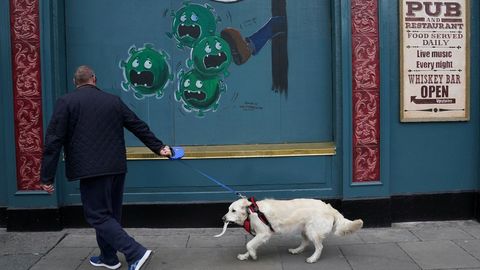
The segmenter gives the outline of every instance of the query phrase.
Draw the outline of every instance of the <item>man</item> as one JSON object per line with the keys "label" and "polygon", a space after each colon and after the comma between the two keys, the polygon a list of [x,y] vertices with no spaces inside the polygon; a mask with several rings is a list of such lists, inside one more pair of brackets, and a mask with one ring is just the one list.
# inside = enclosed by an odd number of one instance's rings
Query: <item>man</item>
{"label": "man", "polygon": [[120,224],[122,208],[125,175],[127,171],[126,162],[126,153],[124,137],[124,127],[130,131],[155,153],[165,157],[170,157],[172,153],[170,147],[163,144],[150,130],[146,123],[139,119],[122,101],[119,97],[105,92],[96,87],[96,77],[93,70],[86,66],[79,66],[74,75],[75,91],[59,98],[46,133],[41,171],[41,187],[51,194],[54,190],[53,184],[62,145],[65,153],[66,175],[69,180],[80,180],[80,193],[86,220],[96,231],[97,242],[101,252],[99,256],[90,257],[90,263],[95,266],[101,266],[111,269],[118,269],[121,264],[116,254],[118,250],[123,253],[129,265],[129,270],[139,270],[152,253],[137,242],[124,231]]}

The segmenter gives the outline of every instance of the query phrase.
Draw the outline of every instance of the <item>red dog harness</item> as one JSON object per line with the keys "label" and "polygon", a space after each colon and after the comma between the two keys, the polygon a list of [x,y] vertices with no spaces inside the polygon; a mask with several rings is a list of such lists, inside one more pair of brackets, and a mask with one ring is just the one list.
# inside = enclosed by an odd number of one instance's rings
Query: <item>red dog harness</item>
{"label": "red dog harness", "polygon": [[[263,223],[269,227],[272,232],[275,232],[272,226],[264,214],[260,211],[256,202],[255,201],[254,197],[252,197],[248,200],[252,203],[251,204],[248,209],[253,213],[257,213],[257,214],[259,218]],[[252,235],[255,235],[255,231],[252,230],[251,226],[250,217],[248,216],[246,220],[244,222],[243,226],[246,231]],[[248,210],[247,213],[249,214]]]}

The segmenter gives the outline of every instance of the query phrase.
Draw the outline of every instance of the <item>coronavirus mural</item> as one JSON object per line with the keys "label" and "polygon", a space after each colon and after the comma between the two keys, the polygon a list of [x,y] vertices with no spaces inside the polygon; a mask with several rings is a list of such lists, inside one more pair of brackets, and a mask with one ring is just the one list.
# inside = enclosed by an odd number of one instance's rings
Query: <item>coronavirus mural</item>
{"label": "coronavirus mural", "polygon": [[126,91],[133,90],[135,97],[142,100],[146,96],[156,96],[157,98],[161,98],[169,81],[173,81],[173,76],[168,61],[168,54],[162,51],[155,50],[151,44],[146,44],[143,48],[137,49],[133,46],[129,49],[130,57],[125,61],[120,61],[120,66],[124,71],[124,76],[125,80],[122,84],[122,88]]}
{"label": "coronavirus mural", "polygon": [[[221,93],[227,91],[227,78],[230,74],[229,69],[232,62],[238,65],[243,65],[259,53],[267,42],[276,39],[281,35],[285,39],[287,31],[287,23],[285,13],[272,12],[272,17],[262,26],[251,35],[243,35],[240,29],[226,26],[217,31],[217,25],[222,21],[212,6],[206,3],[192,3],[186,0],[178,9],[166,10],[165,18],[170,11],[170,32],[165,33],[174,42],[177,48],[183,53],[187,52],[186,59],[179,62],[176,66],[177,81],[174,95],[177,102],[181,103],[184,111],[188,113],[193,112],[200,117],[204,117],[206,112],[215,112],[220,104]],[[153,45],[148,44],[138,50],[135,46],[130,47],[128,59],[120,62],[120,66],[123,70],[125,80],[122,84],[122,88],[127,91],[132,90],[137,99],[154,96],[161,99],[169,83],[175,79],[170,68],[168,54],[161,50],[155,50]],[[274,82],[272,88],[278,92],[286,91],[288,74],[285,73],[288,68],[288,57],[281,56],[283,62],[272,65],[272,74],[279,73],[275,77],[282,77],[276,81],[282,81],[279,86]],[[237,0],[219,0],[214,2],[230,3],[241,2]],[[285,71],[278,73],[278,69]],[[167,44],[163,46],[171,47]]]}
{"label": "coronavirus mural", "polygon": [[213,112],[217,110],[219,103],[220,95],[226,91],[226,86],[219,76],[204,76],[195,69],[185,72],[181,71],[178,76],[179,80],[177,89],[175,93],[175,99],[180,102],[183,102],[183,107],[187,112],[195,111],[199,117],[204,116],[204,113],[211,110]]}
{"label": "coronavirus mural", "polygon": [[186,47],[192,48],[196,42],[208,36],[215,34],[217,23],[219,19],[215,14],[212,6],[206,4],[185,3],[181,8],[174,12],[172,12],[172,32],[167,34],[169,37],[174,38],[177,42],[177,47],[181,48]]}
{"label": "coronavirus mural", "polygon": [[191,52],[191,57],[188,61],[188,66],[194,68],[200,73],[205,76],[215,76],[221,74],[228,76],[228,72],[227,70],[232,60],[230,48],[228,44],[225,40],[218,36],[214,36],[216,35],[206,37],[199,41],[194,47]]}
{"label": "coronavirus mural", "polygon": [[179,9],[172,13],[172,33],[168,34],[169,37],[173,37],[177,43],[177,47],[181,49],[189,48],[190,52],[190,57],[185,60],[187,71],[178,72],[178,86],[174,96],[176,100],[183,103],[183,109],[187,112],[196,112],[197,116],[201,117],[205,116],[205,112],[210,111],[214,112],[218,108],[220,99],[220,94],[226,90],[226,85],[223,79],[229,75],[228,68],[232,61],[232,56],[229,44],[220,36],[216,32],[216,28],[219,18],[215,13],[215,11],[209,4],[196,4],[186,2]]}

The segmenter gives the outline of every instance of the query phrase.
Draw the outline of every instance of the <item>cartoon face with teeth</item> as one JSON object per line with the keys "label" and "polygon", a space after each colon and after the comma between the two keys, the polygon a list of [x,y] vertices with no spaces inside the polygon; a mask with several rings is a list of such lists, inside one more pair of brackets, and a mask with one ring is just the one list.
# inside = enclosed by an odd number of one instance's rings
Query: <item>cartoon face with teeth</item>
{"label": "cartoon face with teeth", "polygon": [[215,112],[218,106],[221,93],[225,91],[226,87],[222,80],[218,76],[210,77],[206,77],[194,70],[190,70],[185,74],[182,70],[179,75],[179,82],[177,90],[175,93],[175,97],[177,101],[183,101],[185,111],[196,111],[199,116],[203,116],[204,112],[211,110]]}
{"label": "cartoon face with teeth", "polygon": [[126,81],[122,82],[122,88],[126,91],[133,89],[137,98],[141,99],[145,96],[149,96],[156,95],[157,99],[163,97],[163,91],[170,80],[173,80],[173,76],[170,72],[170,67],[167,61],[169,56],[164,52],[160,52],[155,50],[152,45],[146,43],[145,47],[138,50],[133,46],[129,50],[130,58],[126,61],[120,61],[120,67],[124,69],[124,76]]}
{"label": "cartoon face with teeth", "polygon": [[193,63],[194,68],[200,73],[205,76],[214,76],[223,73],[224,75],[228,75],[227,69],[232,61],[232,58],[230,48],[228,44],[225,40],[220,37],[215,35],[206,37],[199,41],[194,47],[191,53],[191,59]]}
{"label": "cartoon face with teeth", "polygon": [[209,35],[214,35],[216,29],[217,19],[213,12],[213,8],[207,4],[202,5],[193,3],[186,3],[178,10],[171,15],[174,17],[172,24],[172,34],[179,44],[179,47],[186,46],[192,48],[195,42]]}

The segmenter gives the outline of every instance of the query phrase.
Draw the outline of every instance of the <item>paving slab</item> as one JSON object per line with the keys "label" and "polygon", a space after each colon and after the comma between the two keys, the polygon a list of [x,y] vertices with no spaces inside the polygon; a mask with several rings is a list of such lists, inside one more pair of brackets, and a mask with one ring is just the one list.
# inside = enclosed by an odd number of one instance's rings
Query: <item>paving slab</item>
{"label": "paving slab", "polygon": [[65,232],[31,232],[27,233],[19,232],[10,232],[6,233],[0,233],[0,255],[19,254],[43,254],[47,252],[52,248],[65,236]]}
{"label": "paving slab", "polygon": [[[299,235],[274,235],[265,245],[272,245],[284,248],[296,248],[301,242],[303,238]],[[330,246],[347,245],[365,243],[360,237],[358,233],[345,236],[337,236],[332,234],[326,237],[323,242],[324,246]],[[247,235],[247,242],[254,237]]]}
{"label": "paving slab", "polygon": [[459,228],[453,228],[451,227],[447,228],[441,227],[439,228],[427,228],[415,230],[411,230],[411,232],[423,241],[446,240],[469,239],[474,239],[474,237],[466,232]]}
{"label": "paving slab", "polygon": [[363,244],[365,243],[361,237],[359,236],[359,232],[363,231],[361,230],[356,233],[345,236],[343,236],[329,235],[323,242],[325,246],[329,246],[348,245],[359,244]]}
{"label": "paving slab", "polygon": [[19,270],[30,269],[30,267],[34,265],[37,261],[41,259],[42,255],[40,254],[35,255],[33,254],[16,254],[14,255],[1,255],[0,258],[0,269],[5,270]]}
{"label": "paving slab", "polygon": [[282,270],[282,266],[281,259],[276,250],[264,250],[258,253],[259,257],[256,261],[249,260],[245,261],[240,261],[236,258],[239,253],[243,253],[245,249],[232,247],[234,248],[194,248],[180,249],[174,248],[160,249],[156,250],[145,269],[146,270],[157,270],[161,269],[176,270],[223,270],[227,269],[244,270],[258,269],[267,270]]}
{"label": "paving slab", "polygon": [[480,267],[480,261],[475,258],[466,251],[451,241],[444,240],[444,241],[411,242],[397,244],[423,269],[472,268],[476,268]]}
{"label": "paving slab", "polygon": [[477,226],[479,225],[477,221],[471,220],[452,220],[448,221],[430,221],[410,222],[392,223],[391,228],[417,229],[440,228],[450,227],[473,226]]}
{"label": "paving slab", "polygon": [[173,247],[184,248],[187,246],[189,235],[155,235],[151,236],[145,235],[140,236],[134,236],[134,239],[139,243],[147,248],[151,249],[161,247]]}
{"label": "paving slab", "polygon": [[[171,228],[167,229],[157,228],[126,228],[125,230],[128,234],[135,235],[213,235],[219,234],[222,230],[222,228]],[[237,227],[233,227],[231,224],[227,229],[226,234],[230,235],[233,234],[245,234],[245,229]]]}
{"label": "paving slab", "polygon": [[245,247],[246,243],[246,235],[224,235],[218,238],[208,235],[190,235],[187,245],[188,248],[218,248],[241,247]]}
{"label": "paving slab", "polygon": [[57,247],[85,247],[94,248],[98,246],[96,239],[95,231],[91,234],[68,234],[58,243]]}
{"label": "paving slab", "polygon": [[365,243],[385,243],[402,242],[415,241],[419,241],[419,239],[407,229],[383,228],[379,228],[375,229],[365,229],[361,230],[356,233]]}
{"label": "paving slab", "polygon": [[476,225],[469,225],[461,226],[460,228],[464,231],[473,236],[474,238],[479,239],[480,239],[480,226]]}
{"label": "paving slab", "polygon": [[454,241],[455,243],[477,259],[480,260],[480,240],[476,239],[474,240],[456,240]]}
{"label": "paving slab", "polygon": [[421,268],[395,243],[384,243],[382,244],[369,244],[357,245],[341,246],[340,249],[352,268],[352,269],[357,270],[416,270]]}
{"label": "paving slab", "polygon": [[91,248],[79,248],[63,247],[59,247],[50,251],[47,256],[45,256],[34,265],[30,270],[45,270],[49,269],[62,270],[69,270],[76,269],[86,260],[88,260],[89,256],[93,249]]}
{"label": "paving slab", "polygon": [[[480,224],[475,221],[450,221],[446,222],[415,222],[404,224],[395,224],[390,228],[363,229],[354,234],[343,237],[331,235],[324,240],[324,248],[320,260],[314,264],[304,262],[315,250],[311,244],[302,254],[290,255],[286,249],[298,246],[302,237],[298,235],[288,236],[276,235],[258,250],[258,260],[238,261],[237,254],[246,252],[245,244],[253,238],[241,228],[231,227],[224,236],[216,239],[212,236],[221,232],[221,228],[175,229],[130,228],[126,231],[138,241],[155,252],[143,270],[180,269],[196,270],[209,269],[301,270],[317,269],[342,270],[397,270],[421,269],[450,270],[480,270]],[[94,270],[88,260],[90,256],[99,254],[94,229],[67,229],[60,232],[10,232],[0,229],[0,270],[46,270],[57,269]],[[119,253],[119,258],[122,264],[120,270],[128,268],[124,256]]]}
{"label": "paving slab", "polygon": [[316,263],[312,264],[306,262],[306,259],[313,254],[314,250],[313,247],[306,249],[303,253],[299,254],[293,255],[287,252],[287,250],[280,250],[280,254],[283,266],[283,270],[316,270],[320,269],[337,270],[352,270],[346,259],[341,252],[339,247],[333,246],[325,246],[322,252],[320,259]]}

